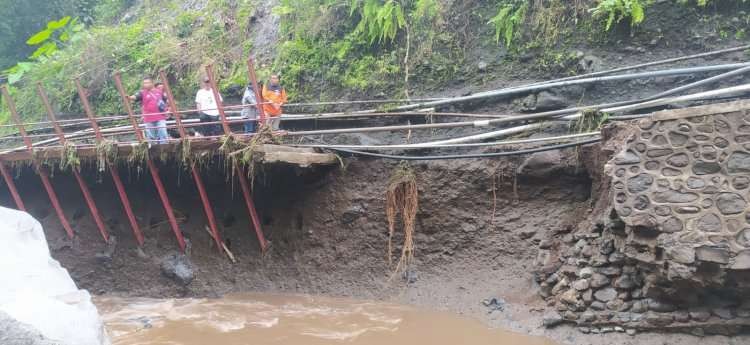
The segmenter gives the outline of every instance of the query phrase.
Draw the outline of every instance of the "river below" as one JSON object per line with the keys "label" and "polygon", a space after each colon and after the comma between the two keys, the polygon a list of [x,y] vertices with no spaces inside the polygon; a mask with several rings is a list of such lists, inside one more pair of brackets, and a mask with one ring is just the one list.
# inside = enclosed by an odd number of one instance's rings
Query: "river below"
{"label": "river below", "polygon": [[321,344],[387,345],[441,344],[504,345],[553,345],[551,340],[488,328],[478,321],[446,313],[422,310],[411,307],[385,303],[295,295],[237,294],[218,299],[156,299],[99,297],[95,300],[114,345],[201,345],[210,344],[233,345],[257,344],[312,345]]}

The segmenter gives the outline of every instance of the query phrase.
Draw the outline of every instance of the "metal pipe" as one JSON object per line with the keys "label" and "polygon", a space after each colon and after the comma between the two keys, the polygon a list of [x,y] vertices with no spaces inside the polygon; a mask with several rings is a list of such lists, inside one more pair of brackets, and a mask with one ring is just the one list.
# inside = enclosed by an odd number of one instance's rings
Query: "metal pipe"
{"label": "metal pipe", "polygon": [[14,201],[19,211],[26,211],[25,206],[18,192],[12,177],[8,171],[4,164],[0,163],[0,172],[4,179]]}
{"label": "metal pipe", "polygon": [[475,100],[484,98],[506,96],[515,94],[539,91],[557,87],[604,82],[628,80],[664,76],[690,74],[727,70],[735,69],[750,66],[750,63],[738,63],[736,64],[728,64],[675,69],[609,76],[587,78],[554,82],[549,83],[501,89],[477,93],[472,95],[451,98],[445,100],[428,102],[399,106],[393,109],[397,111],[401,111],[427,107],[432,107]]}
{"label": "metal pipe", "polygon": [[[186,247],[185,241],[182,233],[177,223],[171,204],[160,177],[159,171],[150,156],[146,161],[154,183],[166,214],[171,228],[177,239],[180,250],[184,252]],[[143,135],[139,130],[129,99],[123,87],[119,73],[114,74],[115,84],[121,96],[122,101],[124,105],[136,134],[137,139],[141,143],[145,142]]]}
{"label": "metal pipe", "polygon": [[226,122],[226,115],[224,111],[222,98],[219,92],[218,87],[214,78],[213,69],[213,65],[210,64],[206,66],[206,70],[207,76],[209,80],[213,95],[215,99],[221,122],[225,135],[231,135],[231,130],[229,126]]}
{"label": "metal pipe", "polygon": [[[73,230],[68,221],[63,211],[53,187],[46,172],[34,162],[34,166],[36,171],[39,176],[59,219],[69,238],[73,238],[74,234]],[[27,132],[22,124],[15,105],[6,85],[1,85],[0,91],[6,100],[11,117],[16,124],[18,124],[18,129],[21,136],[29,152],[33,157],[33,142],[26,136]]]}
{"label": "metal pipe", "polygon": [[410,156],[394,155],[374,153],[341,149],[332,149],[336,151],[353,154],[380,158],[402,160],[433,160],[456,159],[483,158],[487,158],[520,155],[555,150],[584,145],[599,142],[602,138],[597,138],[595,139],[589,139],[568,143],[548,146],[544,146],[536,148],[502,152],[465,154],[434,156]]}
{"label": "metal pipe", "polygon": [[[99,211],[87,185],[81,175],[78,167],[71,167],[71,170],[77,182],[94,221],[101,235],[105,242],[109,243],[109,235],[106,227],[102,219]],[[56,117],[46,94],[41,83],[37,83],[37,92],[47,113],[48,118],[51,122],[55,131],[59,138],[60,144],[64,146],[66,143],[65,135],[59,125],[56,121]]]}
{"label": "metal pipe", "polygon": [[514,145],[542,142],[548,142],[561,141],[570,139],[595,136],[600,136],[600,131],[547,137],[516,140],[510,140],[490,142],[472,143],[440,144],[434,144],[427,147],[408,145],[344,145],[312,144],[307,144],[291,145],[297,147],[304,147],[328,149],[374,150],[422,150],[428,148],[455,148],[478,147],[488,147]]}
{"label": "metal pipe", "polygon": [[[222,251],[222,246],[223,242],[221,238],[210,201],[206,192],[202,178],[195,164],[191,162],[191,167],[192,175],[197,187],[203,206],[212,236],[217,246],[217,250]],[[181,117],[178,112],[178,107],[173,95],[168,79],[164,71],[160,71],[160,78],[164,86],[170,108],[173,112],[180,137],[185,140],[189,140],[181,121]]]}
{"label": "metal pipe", "polygon": [[[116,166],[115,163],[110,161],[105,157],[106,162],[115,186],[129,222],[133,233],[139,246],[143,246],[144,242],[144,237],[138,224],[130,202]],[[89,102],[88,97],[78,78],[75,78],[75,84],[84,110],[95,134],[97,143],[101,143],[104,139],[99,126],[95,118],[95,115]]]}
{"label": "metal pipe", "polygon": [[673,58],[662,60],[639,64],[617,68],[575,76],[568,77],[537,83],[535,84],[542,84],[546,83],[572,80],[598,76],[642,68],[666,64],[676,62],[712,56],[718,55],[750,49],[750,44],[736,47],[713,51],[691,55]]}

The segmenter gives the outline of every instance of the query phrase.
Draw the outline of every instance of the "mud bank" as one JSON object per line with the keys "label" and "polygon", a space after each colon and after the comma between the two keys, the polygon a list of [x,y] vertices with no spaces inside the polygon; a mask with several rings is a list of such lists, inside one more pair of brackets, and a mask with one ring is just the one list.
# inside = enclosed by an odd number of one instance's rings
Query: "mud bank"
{"label": "mud bank", "polygon": [[[604,335],[584,335],[574,328],[563,326],[552,330],[543,328],[542,321],[550,309],[539,295],[539,286],[534,280],[539,249],[549,237],[570,232],[589,218],[599,196],[602,176],[592,174],[585,167],[596,165],[598,145],[580,150],[575,149],[500,160],[472,160],[444,161],[412,164],[420,191],[415,240],[415,262],[405,274],[393,276],[387,260],[387,231],[384,191],[396,162],[353,158],[345,160],[345,167],[303,171],[271,166],[265,167],[256,179],[256,199],[266,235],[273,245],[270,251],[262,256],[236,185],[221,168],[203,172],[224,237],[238,261],[235,265],[217,251],[207,231],[200,201],[187,174],[173,166],[162,167],[169,194],[181,220],[181,228],[192,244],[189,258],[194,268],[194,279],[186,286],[164,276],[160,268],[161,260],[178,249],[146,172],[122,170],[130,195],[147,239],[143,250],[138,250],[107,175],[88,175],[89,180],[102,180],[91,189],[118,244],[107,246],[101,239],[70,176],[58,172],[53,179],[65,202],[64,207],[78,235],[69,241],[48,205],[43,190],[32,174],[24,174],[20,185],[33,214],[43,222],[53,256],[67,268],[80,287],[100,295],[161,298],[168,297],[213,297],[235,292],[285,292],[368,299],[410,304],[467,315],[495,326],[536,335],[544,335],[564,343],[612,344],[621,343],[661,344],[666,340],[684,343],[742,343],[746,338],[709,337],[701,338],[684,335],[639,334],[635,339],[623,332]],[[398,230],[394,243],[403,241]],[[496,298],[497,303],[482,303]]]}

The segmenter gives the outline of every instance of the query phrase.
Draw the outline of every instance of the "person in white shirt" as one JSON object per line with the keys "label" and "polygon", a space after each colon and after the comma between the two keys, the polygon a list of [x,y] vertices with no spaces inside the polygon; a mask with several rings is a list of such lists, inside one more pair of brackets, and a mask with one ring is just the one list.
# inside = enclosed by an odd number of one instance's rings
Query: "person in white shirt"
{"label": "person in white shirt", "polygon": [[[221,135],[221,127],[219,123],[219,113],[217,103],[208,78],[203,78],[202,88],[198,90],[195,100],[196,106],[200,115],[200,123],[211,123],[200,126],[197,130],[202,136],[216,136]],[[223,102],[223,98],[219,95],[220,98]]]}

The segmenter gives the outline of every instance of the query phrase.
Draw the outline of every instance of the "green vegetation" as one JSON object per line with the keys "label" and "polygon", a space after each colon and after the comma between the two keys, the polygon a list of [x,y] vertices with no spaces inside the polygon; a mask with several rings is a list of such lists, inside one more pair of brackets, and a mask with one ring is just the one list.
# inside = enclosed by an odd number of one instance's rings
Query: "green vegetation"
{"label": "green vegetation", "polygon": [[[496,74],[514,70],[521,61],[525,71],[561,74],[576,74],[579,57],[571,47],[624,39],[646,29],[653,0],[480,0],[458,1],[432,0],[280,0],[271,13],[280,17],[279,36],[252,39],[257,32],[276,32],[262,27],[273,24],[266,15],[268,5],[258,0],[137,1],[133,0],[102,0],[20,1],[0,0],[1,27],[10,34],[0,37],[0,80],[7,80],[22,117],[28,120],[40,120],[45,117],[33,83],[42,82],[59,115],[83,113],[72,78],[81,78],[97,114],[123,114],[121,99],[110,77],[119,71],[128,92],[136,92],[143,76],[156,76],[161,68],[167,72],[175,95],[182,108],[190,107],[197,83],[209,64],[214,66],[222,91],[228,98],[236,95],[247,80],[245,60],[251,53],[257,54],[259,78],[265,78],[273,71],[279,72],[293,101],[409,96],[410,90],[444,89],[450,85],[480,82],[494,78]],[[746,9],[748,0],[675,0],[658,6],[675,6],[710,17],[719,7],[736,6],[731,13],[737,20],[717,16],[715,28],[720,39],[745,39],[750,17],[738,9]],[[7,107],[0,107],[0,124],[8,120]],[[480,58],[487,63],[482,73],[477,73]]]}

